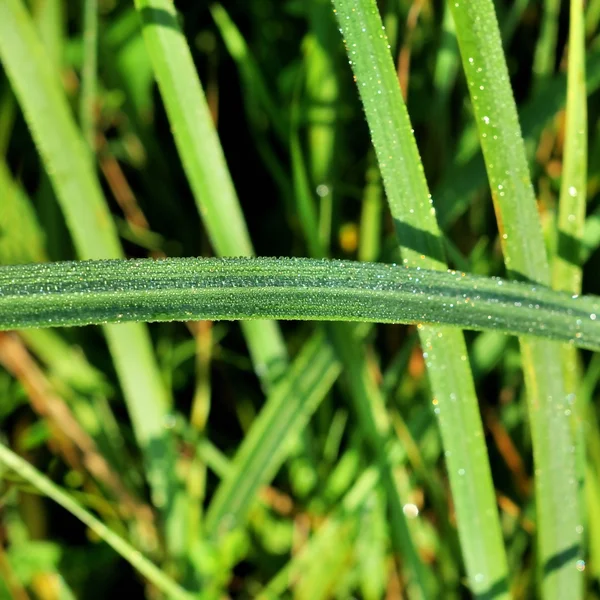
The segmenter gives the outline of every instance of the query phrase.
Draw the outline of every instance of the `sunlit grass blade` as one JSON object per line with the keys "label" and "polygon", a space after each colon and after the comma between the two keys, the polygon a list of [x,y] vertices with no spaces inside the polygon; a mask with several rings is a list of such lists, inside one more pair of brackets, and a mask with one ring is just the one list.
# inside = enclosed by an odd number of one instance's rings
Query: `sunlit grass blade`
{"label": "sunlit grass blade", "polygon": [[341,366],[334,353],[333,349],[322,334],[316,334],[303,347],[300,353],[287,371],[285,376],[269,395],[262,411],[250,430],[232,462],[232,468],[228,471],[211,502],[206,520],[206,530],[209,535],[217,537],[223,535],[229,530],[243,523],[261,484],[272,479],[288,454],[289,448],[339,374]]}
{"label": "sunlit grass blade", "polygon": [[[333,0],[365,110],[396,229],[404,263],[414,267],[442,270],[446,268],[441,238],[411,125],[403,100],[376,3],[371,0]],[[471,590],[475,595],[492,594],[497,598],[506,595],[508,587],[506,560],[478,405],[463,336],[459,331],[448,329],[420,328],[420,335],[446,454],[446,460],[457,516],[458,529]],[[463,436],[456,437],[456,431],[463,431]]]}
{"label": "sunlit grass blade", "polygon": [[[434,198],[438,220],[442,229],[448,230],[467,209],[475,192],[486,185],[486,174],[484,161],[478,149],[474,148],[472,157],[464,156],[465,164],[451,164],[442,180],[434,191]],[[566,80],[563,73],[553,78],[544,85],[544,89],[534,93],[531,99],[523,105],[519,112],[523,135],[526,141],[527,147],[534,146],[541,131],[564,105],[566,98]],[[600,52],[597,47],[588,49],[586,60],[586,92],[591,95],[600,85]]]}
{"label": "sunlit grass blade", "polygon": [[[50,61],[34,30],[31,19],[20,0],[10,0],[0,3],[0,57],[10,80],[60,203],[79,255],[82,259],[103,258],[119,258],[123,255],[113,222],[92,167],[90,156],[76,127],[55,67]],[[147,473],[153,494],[153,502],[168,513],[175,494],[173,475],[174,454],[170,439],[164,427],[164,418],[167,408],[167,396],[154,359],[151,341],[147,330],[143,325],[131,323],[123,326],[105,328],[105,333],[131,417],[136,438],[146,459]]]}
{"label": "sunlit grass blade", "polygon": [[172,598],[180,600],[192,600],[195,596],[180,587],[155,565],[146,558],[126,541],[107,527],[89,512],[83,508],[71,497],[26,461],[13,452],[5,445],[0,443],[0,462],[10,469],[14,471],[43,494],[50,498],[82,522],[101,539],[109,545],[157,588]]}
{"label": "sunlit grass blade", "polygon": [[553,261],[552,280],[553,288],[559,290],[577,294],[581,292],[582,274],[580,264],[580,247],[585,225],[587,174],[587,100],[585,78],[585,46],[583,8],[583,0],[571,0],[569,44],[568,49],[568,69],[566,119],[558,219],[558,244],[557,253]]}
{"label": "sunlit grass blade", "polygon": [[[135,4],[142,20],[144,38],[182,162],[200,214],[204,222],[215,251],[221,256],[251,256],[254,252],[233,184],[188,45],[179,27],[174,4],[166,0],[136,0]],[[257,373],[270,385],[281,373],[287,360],[286,351],[282,337],[275,323],[249,322],[242,324]]]}
{"label": "sunlit grass blade", "polygon": [[[585,227],[587,176],[587,99],[585,81],[585,57],[584,0],[571,0],[568,51],[568,66],[565,135],[557,227],[558,245],[552,264],[552,285],[554,289],[577,294],[582,292],[581,243]],[[569,399],[578,399],[581,373],[578,350],[566,344],[562,349],[562,365],[565,382],[565,389]],[[583,481],[585,477],[585,443],[583,425],[588,409],[588,402],[575,401],[574,433],[578,458],[578,478]],[[581,489],[580,511],[585,507],[585,498]],[[586,482],[590,487],[588,494],[595,494],[596,487]]]}
{"label": "sunlit grass blade", "polygon": [[[470,2],[451,3],[464,67],[468,83],[488,174],[506,267],[511,276],[546,285],[550,284],[550,272],[524,147],[493,6],[491,0],[474,0]],[[545,342],[522,339],[521,346],[536,470],[536,491],[539,563],[541,567],[543,596],[547,598],[581,598],[583,578],[576,568],[581,549],[581,517],[579,508],[574,453],[564,450],[574,447],[566,410],[568,406],[561,366],[560,346]]]}

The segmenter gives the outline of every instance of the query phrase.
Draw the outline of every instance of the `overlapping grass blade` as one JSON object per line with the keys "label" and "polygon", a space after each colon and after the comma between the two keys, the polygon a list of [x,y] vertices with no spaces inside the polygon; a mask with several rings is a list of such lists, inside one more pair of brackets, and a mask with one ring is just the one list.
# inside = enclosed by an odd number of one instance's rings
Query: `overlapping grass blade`
{"label": "overlapping grass blade", "polygon": [[[475,0],[468,2],[451,3],[464,67],[478,127],[500,232],[500,236],[506,268],[512,276],[546,285],[550,283],[550,272],[524,147],[493,6],[491,0]],[[526,384],[536,472],[536,493],[538,528],[538,548],[543,580],[543,597],[548,598],[581,598],[583,578],[576,567],[581,551],[581,523],[575,467],[575,455],[567,449],[574,448],[568,418],[565,414],[568,404],[562,372],[560,346],[551,343],[521,338],[522,361]]]}
{"label": "overlapping grass blade", "polygon": [[288,454],[290,444],[296,441],[293,437],[301,431],[340,373],[342,365],[336,359],[334,351],[323,334],[319,333],[312,337],[304,346],[280,382],[269,395],[263,409],[245,438],[232,462],[232,467],[224,477],[211,502],[206,519],[206,532],[213,536],[221,535],[243,523],[261,484],[272,479]]}
{"label": "overlapping grass blade", "polygon": [[[585,80],[585,57],[584,4],[582,0],[571,0],[568,51],[567,97],[562,171],[557,228],[558,245],[552,264],[552,285],[554,289],[579,294],[582,288],[581,251],[581,240],[585,229],[587,177],[587,100]],[[585,478],[585,442],[582,425],[589,408],[589,403],[578,401],[581,373],[579,354],[576,348],[566,345],[561,348],[563,360],[562,364],[567,396],[575,405],[574,434],[576,438],[578,477],[581,481]],[[598,501],[597,488],[592,483],[586,493]],[[581,489],[580,511],[584,508],[585,498]],[[591,507],[590,514],[595,510]]]}
{"label": "overlapping grass blade", "polygon": [[[20,0],[10,0],[0,3],[0,55],[59,200],[79,255],[82,259],[103,258],[118,258],[123,256],[115,228],[90,161],[89,154],[77,129],[60,84],[58,73],[50,62],[35,32],[31,19]],[[174,469],[174,455],[171,441],[163,425],[167,407],[167,396],[154,359],[151,341],[147,330],[143,325],[130,323],[119,327],[107,326],[104,330],[128,407],[137,441],[145,457],[148,478],[153,494],[153,502],[168,513],[175,498]]]}
{"label": "overlapping grass blade", "polygon": [[[371,0],[334,0],[334,4],[362,99],[383,178],[405,264],[418,268],[445,269],[443,248],[417,148],[383,30],[376,3]],[[447,458],[448,471],[457,515],[458,529],[471,589],[475,595],[492,594],[496,597],[504,597],[508,588],[506,560],[481,422],[464,340],[461,333],[452,329],[421,328],[420,335]],[[457,431],[464,432],[460,437],[455,436]]]}

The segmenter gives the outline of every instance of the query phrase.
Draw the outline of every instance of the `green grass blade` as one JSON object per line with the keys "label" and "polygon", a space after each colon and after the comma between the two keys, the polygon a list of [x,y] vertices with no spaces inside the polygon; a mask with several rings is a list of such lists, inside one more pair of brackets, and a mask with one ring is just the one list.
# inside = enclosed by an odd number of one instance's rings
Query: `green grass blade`
{"label": "green grass blade", "polygon": [[565,138],[558,218],[558,250],[552,266],[552,281],[554,289],[570,292],[576,294],[581,292],[582,273],[580,266],[580,246],[585,226],[587,173],[587,100],[585,78],[585,46],[583,4],[582,0],[572,0],[570,14],[569,52]]}
{"label": "green grass blade", "polygon": [[542,20],[540,33],[534,59],[533,68],[533,72],[538,84],[549,78],[554,73],[556,58],[556,50],[558,35],[558,23],[561,0],[545,0],[542,15]]}
{"label": "green grass blade", "polygon": [[[213,246],[219,256],[251,256],[254,252],[233,184],[188,45],[179,27],[174,4],[166,0],[136,0],[135,4],[143,24],[143,34],[180,156],[199,211],[205,224]],[[285,346],[277,325],[273,323],[248,322],[242,325],[257,372],[270,384],[280,375],[287,360]]]}
{"label": "green grass blade", "polygon": [[[581,243],[585,227],[587,176],[587,99],[585,81],[585,25],[583,0],[570,0],[570,11],[566,117],[562,175],[560,192],[558,222],[558,247],[552,263],[552,284],[554,289],[579,294],[582,288]],[[585,481],[585,472],[591,468],[585,466],[585,443],[583,426],[588,410],[588,402],[575,402],[579,392],[581,374],[579,354],[576,348],[566,345],[562,347],[562,365],[565,382],[565,390],[575,407],[574,413],[578,418],[573,420],[578,458],[578,478]],[[581,509],[586,504],[582,489],[580,499]],[[590,487],[590,493],[595,493],[595,486],[586,482]]]}
{"label": "green grass blade", "polygon": [[110,261],[88,261],[0,267],[0,329],[94,324],[105,322],[264,318],[357,321],[399,323],[435,323],[479,330],[491,330],[553,339],[592,349],[600,349],[600,298],[595,296],[572,297],[543,287],[493,278],[485,278],[452,271],[442,272],[380,264],[306,259],[232,258],[228,259],[182,259]]}
{"label": "green grass blade", "polygon": [[[451,3],[463,62],[478,127],[498,223],[506,267],[512,276],[547,285],[550,281],[550,272],[524,147],[493,6],[491,0],[475,0],[471,2]],[[560,347],[551,343],[521,339],[522,358],[526,384],[536,471],[536,493],[538,528],[538,549],[543,581],[544,598],[580,598],[582,589],[582,576],[575,568],[580,554],[581,525],[575,469],[575,456],[564,449],[574,447],[565,408],[566,396],[561,367]]]}
{"label": "green grass blade", "polygon": [[95,112],[97,80],[97,51],[98,29],[98,0],[86,0],[84,4],[84,30],[83,34],[84,46],[84,59],[81,80],[80,120],[83,136],[89,149],[94,153],[95,147]]}
{"label": "green grass blade", "polygon": [[171,598],[183,600],[192,600],[195,596],[180,587],[155,565],[146,558],[135,548],[82,507],[76,501],[30,464],[16,454],[5,445],[0,443],[0,462],[19,475],[43,494],[50,498],[81,521],[110,546],[154,585]]}
{"label": "green grass blade", "polygon": [[254,423],[232,462],[231,467],[211,502],[206,519],[206,532],[212,536],[221,536],[229,530],[243,523],[261,484],[272,479],[289,452],[289,445],[294,441],[294,437],[303,427],[340,373],[341,365],[336,359],[333,349],[324,336],[320,333],[314,336],[305,344],[283,379],[270,394],[258,418]]}
{"label": "green grass blade", "polygon": [[[464,157],[465,164],[451,164],[442,180],[434,192],[438,222],[444,230],[448,230],[467,209],[475,192],[486,185],[486,176],[485,165],[481,155],[478,151],[471,157]],[[542,130],[564,105],[566,97],[565,75],[561,74],[554,77],[523,106],[519,113],[523,134],[528,146],[534,146]],[[597,90],[600,85],[600,53],[597,48],[592,48],[587,52],[586,69],[586,83],[587,93],[590,94]]]}
{"label": "green grass blade", "polygon": [[[362,99],[400,244],[404,263],[417,268],[445,269],[443,246],[411,126],[403,100],[376,3],[371,0],[334,0],[334,4]],[[504,596],[508,587],[506,560],[481,422],[464,340],[460,332],[447,329],[421,328],[420,334],[447,458],[448,471],[455,504],[460,538],[471,589],[475,595],[492,594],[496,597]],[[457,438],[456,431],[469,432]]]}
{"label": "green grass blade", "polygon": [[[90,161],[90,156],[76,127],[69,107],[60,86],[58,73],[50,62],[37,36],[30,18],[20,0],[10,0],[0,3],[0,55],[33,137],[51,179],[79,254],[82,259],[105,258],[119,258],[123,256],[115,228]],[[124,326],[105,328],[105,333],[131,417],[136,438],[145,456],[154,501],[157,506],[165,508],[173,498],[173,452],[163,425],[167,402],[166,393],[156,365],[148,332],[142,325],[130,323]]]}

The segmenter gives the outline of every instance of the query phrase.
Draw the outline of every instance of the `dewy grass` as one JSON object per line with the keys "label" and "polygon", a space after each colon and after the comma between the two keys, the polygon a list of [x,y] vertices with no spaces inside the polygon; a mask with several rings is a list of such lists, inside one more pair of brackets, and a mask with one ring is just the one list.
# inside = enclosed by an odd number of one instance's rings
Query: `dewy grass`
{"label": "dewy grass", "polygon": [[[92,166],[89,153],[76,127],[64,94],[60,87],[57,68],[50,62],[37,36],[30,18],[21,0],[10,0],[0,3],[0,57],[12,84],[60,203],[80,258],[121,258],[123,254],[114,225]],[[170,514],[176,494],[173,477],[174,454],[171,440],[164,427],[167,404],[167,395],[156,364],[149,335],[144,325],[131,323],[121,327],[106,327],[104,330],[129,410],[137,439],[146,459],[148,479],[152,489],[154,504]]]}
{"label": "dewy grass", "polygon": [[[444,254],[440,234],[420,159],[375,0],[333,0],[337,15],[368,121],[405,265],[421,269],[445,269]],[[422,327],[419,333],[433,393],[433,402],[439,421],[457,516],[459,534],[471,590],[476,595],[493,594],[501,598],[508,593],[508,577],[506,559],[477,400],[463,336],[458,330]],[[460,437],[455,436],[457,431],[464,432]]]}
{"label": "dewy grass", "polygon": [[[472,101],[492,193],[506,268],[512,276],[546,285],[550,284],[550,271],[515,105],[492,0],[473,0],[468,2],[451,2],[462,59]],[[538,525],[538,550],[542,572],[542,590],[545,598],[580,598],[582,592],[583,574],[576,568],[581,556],[581,522],[575,466],[575,454],[567,449],[573,448],[573,440],[565,411],[569,404],[562,371],[560,346],[549,343],[521,338],[522,361],[526,384],[536,472],[536,498]]]}
{"label": "dewy grass", "polygon": [[552,339],[595,350],[600,349],[600,298],[595,296],[573,297],[538,286],[492,278],[480,277],[453,271],[445,272],[401,267],[393,265],[305,259],[187,259],[90,261],[4,266],[0,271],[0,329],[96,324],[106,322],[273,318],[426,324],[433,323]]}
{"label": "dewy grass", "polygon": [[[110,529],[130,536],[129,549],[140,548],[174,580],[163,585],[157,569],[128,577],[149,594],[188,595],[178,585],[206,598],[227,595],[363,598],[463,596],[465,585],[481,595],[502,596],[507,586],[500,576],[491,590],[470,562],[466,583],[454,509],[464,515],[464,490],[449,492],[444,471],[445,459],[434,411],[452,425],[437,395],[431,407],[425,361],[414,342],[431,321],[484,331],[453,351],[460,359],[468,355],[481,399],[510,567],[508,580],[514,597],[533,597],[536,574],[543,576],[542,556],[531,541],[536,524],[531,489],[534,483],[518,346],[511,333],[566,342],[562,367],[572,372],[582,412],[564,405],[572,423],[587,428],[585,462],[576,474],[586,473],[587,516],[580,519],[590,541],[585,581],[589,592],[598,581],[598,470],[600,451],[595,397],[600,361],[576,347],[599,349],[598,296],[573,297],[572,279],[561,294],[537,283],[519,283],[427,269],[419,254],[415,267],[301,259],[176,259],[46,264],[0,268],[0,327],[29,326],[4,339],[23,338],[53,392],[62,396],[129,491],[142,501],[146,517],[115,515],[107,493],[77,461],[57,462],[55,433],[22,406],[31,389],[0,370],[0,419],[15,451],[27,450],[29,460],[59,478],[99,512],[109,531],[84,518],[95,534],[110,542]],[[244,211],[257,245],[271,253],[398,261],[391,219],[383,213],[382,181],[328,0],[308,0],[290,5],[273,0],[251,0],[220,6],[188,8],[162,0],[104,2],[97,14],[98,69],[88,77],[85,9],[62,11],[63,2],[33,3],[34,22],[72,108],[86,106],[81,128],[88,140],[96,129],[104,181],[117,196],[119,185],[145,213],[148,230],[138,230],[114,214],[128,256],[184,256],[199,253],[249,255]],[[402,142],[410,142],[415,127],[449,258],[456,269],[496,275],[501,266],[476,126],[457,67],[459,62],[450,4],[426,2],[414,31],[407,101],[412,123],[403,128]],[[598,261],[598,168],[592,159],[587,175],[569,167],[577,129],[556,118],[565,100],[566,74],[551,75],[555,51],[574,74],[584,38],[574,17],[567,46],[560,34],[546,57],[545,85],[535,86],[530,67],[534,47],[543,45],[545,12],[525,10],[527,2],[496,1],[505,47],[523,103],[520,110],[529,161],[539,144],[535,167],[549,241],[558,237],[552,213],[562,158],[562,190],[586,185],[592,209],[580,253],[567,246],[553,265],[553,282],[566,279],[557,272],[588,262],[584,291],[600,293],[592,275]],[[114,321],[181,319],[240,319],[270,340],[264,350],[259,334],[250,337],[250,359],[237,325],[220,321],[192,340],[182,323],[157,323],[151,327],[163,385],[173,395],[163,428],[178,450],[172,466],[162,471],[188,483],[173,514],[181,535],[176,539],[152,522],[140,445],[115,395],[119,385],[96,329],[36,328]],[[74,251],[41,162],[27,132],[40,114],[19,116],[10,76],[0,79],[0,168],[8,193],[0,196],[0,259],[7,264],[71,258]],[[93,578],[94,560],[74,573],[71,548],[60,539],[25,539],[23,532],[47,518],[83,534],[84,527],[35,494],[26,499],[36,510],[21,510],[29,487],[5,469],[0,475],[4,543],[0,564],[15,596],[31,588],[21,562],[60,581],[61,589],[75,598],[92,582],[98,594],[110,595],[116,585],[111,577]],[[399,155],[391,137],[383,141],[375,135],[395,219],[422,229],[408,232],[413,243],[424,239],[422,255],[439,250],[438,232],[414,149]],[[592,0],[584,17],[590,43],[586,64],[587,94],[598,88],[600,59],[593,37],[600,2]],[[558,226],[578,238],[584,193],[560,199]],[[384,20],[393,56],[411,3],[386,1]],[[394,74],[370,86],[369,121],[399,107],[384,93]],[[238,204],[196,73],[202,76],[243,204]],[[194,419],[194,380],[210,384],[210,414]],[[383,51],[358,56],[373,74],[387,50],[380,29],[373,32]],[[261,324],[264,318],[369,321],[362,323],[297,323]],[[457,465],[455,477],[467,486],[477,479],[470,464]],[[452,426],[457,445],[474,431],[468,419]],[[266,373],[255,349],[284,357]],[[312,214],[300,228],[297,199],[305,200]],[[54,137],[73,151],[72,136],[55,126]],[[452,355],[447,360],[448,388],[456,389]],[[589,130],[591,156],[598,152],[598,130]],[[33,77],[26,90],[43,90],[43,78]],[[400,199],[405,173],[415,189]],[[417,327],[373,326],[378,322],[416,323]],[[566,9],[552,20],[565,33]],[[367,32],[355,31],[358,48],[364,49]],[[25,79],[35,62],[27,61],[17,76]],[[584,96],[569,103],[568,123]],[[36,92],[38,108],[54,95]],[[28,477],[27,464],[15,462],[17,470]],[[57,498],[52,489],[40,485],[43,494]],[[436,327],[444,340],[454,332]],[[523,42],[526,29],[538,39]],[[143,366],[133,354],[131,369]]]}

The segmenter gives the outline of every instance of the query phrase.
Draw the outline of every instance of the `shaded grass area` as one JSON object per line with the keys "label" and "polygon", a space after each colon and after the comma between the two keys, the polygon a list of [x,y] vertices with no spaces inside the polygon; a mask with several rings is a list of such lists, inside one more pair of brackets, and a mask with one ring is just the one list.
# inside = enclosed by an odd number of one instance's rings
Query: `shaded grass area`
{"label": "shaded grass area", "polygon": [[[458,297],[487,301],[501,331],[538,333],[597,349],[600,139],[597,125],[599,2],[493,2],[501,35],[493,57],[506,62],[525,143],[515,141],[516,112],[490,114],[464,45],[476,39],[477,29],[444,2],[389,0],[378,3],[384,27],[380,35],[357,21],[374,15],[375,1],[336,0],[342,36],[329,1],[232,0],[222,6],[204,2],[5,2],[0,9],[0,259],[5,264],[115,257],[312,256],[391,263],[407,259],[437,315],[455,313],[435,303],[456,276],[443,272],[437,277],[424,270],[445,266],[487,277],[514,273],[581,295],[576,299],[497,280],[458,277]],[[384,598],[555,597],[562,585],[581,598],[599,595],[597,355],[571,347],[553,350],[551,343],[520,352],[516,338],[490,331],[465,333],[465,343],[454,328],[425,331],[412,325],[245,321],[111,326],[107,346],[99,328],[26,330],[0,334],[1,593],[19,599],[41,597],[45,577],[54,581],[54,597],[103,597],[125,588],[132,597]],[[238,314],[218,312],[225,297],[215,294],[211,311],[192,316],[361,316],[364,307],[383,322],[396,301],[386,266],[359,267],[349,278],[333,268],[313,273],[318,263],[265,261],[264,289],[286,280],[293,294],[242,298]],[[499,179],[511,167],[493,156],[497,135],[484,118],[500,119],[509,162],[519,155],[519,184],[534,186],[525,212],[522,195]],[[20,288],[20,309],[35,320],[37,299],[4,269],[7,324]],[[471,434],[476,468],[492,472],[488,490],[477,494],[459,456]],[[112,316],[95,321],[121,319],[118,277],[83,271],[71,275],[75,293],[103,277],[114,284]],[[555,432],[531,412],[550,392],[532,396],[532,381],[566,390],[545,408]],[[447,323],[488,328],[486,306]],[[183,268],[169,292],[195,285],[197,274]],[[402,92],[410,121],[389,124]],[[492,2],[471,2],[472,15],[489,19]],[[46,291],[66,294],[69,278],[60,276]],[[137,292],[163,285],[151,270]],[[505,214],[498,193],[507,192],[515,214]],[[494,516],[485,531],[477,531],[478,513]],[[393,321],[421,322],[419,302],[410,318],[396,315]],[[450,411],[468,401],[470,421]],[[85,525],[44,497],[59,498]],[[350,304],[326,290],[350,289]],[[7,446],[39,469],[22,468]],[[513,96],[503,80],[503,110]],[[365,76],[377,64],[385,78]],[[368,30],[382,46],[360,39]],[[566,507],[560,489],[573,491]]]}

